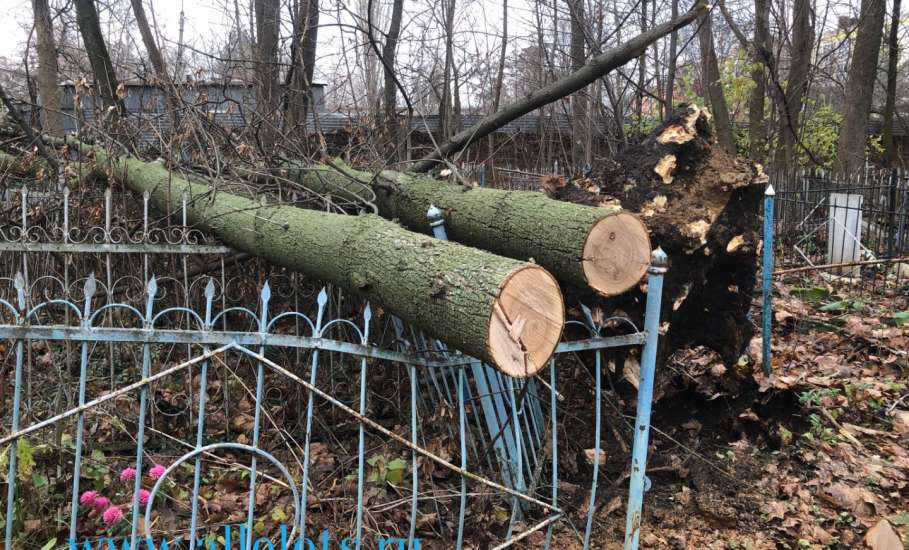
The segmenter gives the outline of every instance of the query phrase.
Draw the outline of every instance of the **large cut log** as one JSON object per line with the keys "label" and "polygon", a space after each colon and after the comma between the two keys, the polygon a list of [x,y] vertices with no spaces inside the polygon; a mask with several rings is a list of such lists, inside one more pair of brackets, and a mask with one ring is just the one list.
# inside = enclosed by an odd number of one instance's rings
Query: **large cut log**
{"label": "large cut log", "polygon": [[507,374],[519,377],[530,376],[545,365],[560,339],[564,316],[563,300],[555,279],[542,267],[414,233],[376,215],[347,216],[278,205],[271,206],[183,179],[158,162],[143,162],[131,157],[114,157],[97,148],[93,151],[99,164],[106,164],[113,179],[139,194],[149,192],[152,204],[163,211],[179,209],[183,193],[189,194],[188,223],[209,232],[236,249],[262,257],[272,263],[339,286],[380,303],[405,320],[466,353],[490,362]]}
{"label": "large cut log", "polygon": [[[612,209],[618,206],[639,214],[649,230],[652,242],[667,253],[671,264],[664,283],[663,318],[666,336],[661,339],[663,356],[679,348],[702,345],[717,351],[727,364],[734,364],[751,338],[752,323],[748,316],[756,274],[760,224],[759,205],[767,179],[760,166],[726,153],[715,143],[707,110],[686,104],[677,109],[670,118],[641,141],[623,150],[612,160],[600,166],[596,179],[548,187],[549,194],[557,199]],[[640,316],[644,301],[640,293],[632,292],[602,305],[611,309],[616,308],[634,316]]]}
{"label": "large cut log", "polygon": [[614,296],[627,291],[640,281],[648,266],[651,248],[645,225],[633,214],[618,208],[595,208],[553,200],[538,192],[509,191],[452,184],[427,176],[385,170],[376,175],[346,167],[306,166],[288,163],[278,172],[317,193],[336,196],[354,202],[371,201],[374,196],[379,215],[388,219],[398,220],[409,229],[426,233],[432,231],[426,216],[429,207],[434,204],[444,212],[447,234],[452,240],[520,260],[533,260],[565,283],[592,289],[602,296]]}

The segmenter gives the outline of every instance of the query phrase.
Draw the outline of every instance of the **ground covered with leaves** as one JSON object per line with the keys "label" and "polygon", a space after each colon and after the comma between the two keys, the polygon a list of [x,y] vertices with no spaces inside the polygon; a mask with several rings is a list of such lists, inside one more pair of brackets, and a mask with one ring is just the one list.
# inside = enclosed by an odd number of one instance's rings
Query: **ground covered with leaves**
{"label": "ground covered with leaves", "polygon": [[[725,365],[718,355],[702,347],[677,352],[658,375],[648,471],[653,487],[645,496],[642,548],[703,549],[862,548],[900,550],[909,536],[909,389],[906,375],[909,368],[909,289],[884,286],[871,296],[815,278],[776,284],[772,375],[763,375],[758,337],[735,365]],[[555,527],[553,548],[580,548],[591,494],[594,381],[590,357],[580,354],[559,364],[559,504],[567,516]],[[124,519],[109,524],[105,508],[89,502],[79,507],[79,534],[91,537],[128,534],[133,481],[123,472],[134,466],[136,398],[127,395],[87,414],[87,448],[82,470],[82,491],[95,491],[124,513]],[[622,548],[635,405],[636,361],[616,356],[604,363],[601,472],[594,507],[593,548]],[[22,548],[39,548],[53,537],[62,542],[68,528],[72,427],[64,426],[60,431],[20,442],[18,521],[22,528]],[[334,533],[351,533],[353,526],[357,463],[358,422],[327,405],[318,403],[309,466],[308,525],[332,527]],[[411,457],[408,450],[371,434],[366,441],[365,529],[369,537],[405,533],[409,520]],[[192,382],[181,375],[155,387],[141,486],[148,490],[154,485],[153,465],[169,466],[187,450],[195,426],[187,410],[186,387],[198,387],[198,373]],[[217,363],[209,389],[206,441],[230,440],[248,444],[254,415],[251,366]],[[248,456],[228,451],[206,456],[200,491],[200,524],[207,526],[245,522],[249,484]],[[415,529],[423,548],[451,548],[457,528],[460,477],[454,472],[419,459],[420,503]],[[262,443],[300,478],[306,395],[299,386],[275,384],[266,392]],[[465,534],[465,548],[489,549],[503,540],[510,518],[510,500],[471,482]],[[152,531],[181,532],[188,524],[194,464],[189,460],[170,474],[156,500]],[[397,433],[407,433],[406,371],[395,367],[371,383],[367,415]],[[295,508],[279,471],[260,463],[255,530],[276,537],[280,524],[292,521]],[[422,444],[435,454],[458,464],[457,411],[440,404],[430,416],[422,418]],[[325,371],[318,382],[353,405],[357,379],[338,369]],[[59,363],[62,350],[35,341],[30,348],[38,365]],[[538,496],[549,499],[548,466],[539,471]],[[519,548],[542,548],[544,530],[515,545]],[[176,360],[163,352],[153,357],[154,369]],[[533,510],[515,534],[544,518]],[[119,374],[124,384],[137,374],[127,369]],[[751,318],[759,323],[760,311],[756,302]],[[95,384],[101,394],[109,382],[103,379]],[[135,370],[135,358],[121,358]],[[221,532],[205,530],[217,541]]]}
{"label": "ground covered with leaves", "polygon": [[[678,353],[658,379],[648,472],[653,489],[646,494],[641,545],[645,548],[701,549],[856,548],[902,550],[909,532],[909,450],[909,392],[906,375],[909,368],[909,318],[906,288],[892,288],[870,297],[814,279],[776,284],[772,375],[764,376],[760,362],[760,338],[753,339],[749,350],[732,370],[722,364],[716,355],[703,347]],[[619,379],[613,391],[606,391],[606,479],[601,482],[596,505],[595,548],[622,548],[632,407]],[[574,500],[573,527],[558,533],[559,548],[579,548],[590,487],[582,473],[591,467],[579,457],[577,483],[562,481],[561,493]],[[565,447],[584,457],[582,447],[591,447],[589,431],[566,436]]]}

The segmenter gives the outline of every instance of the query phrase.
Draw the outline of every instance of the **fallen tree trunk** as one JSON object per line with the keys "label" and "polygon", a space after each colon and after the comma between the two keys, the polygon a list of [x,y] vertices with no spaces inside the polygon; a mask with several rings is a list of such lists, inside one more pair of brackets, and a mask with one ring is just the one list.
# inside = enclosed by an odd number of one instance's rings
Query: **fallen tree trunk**
{"label": "fallen tree trunk", "polygon": [[443,211],[447,233],[452,240],[520,260],[532,260],[547,269],[561,281],[585,288],[589,286],[602,296],[614,296],[625,292],[638,283],[647,270],[651,250],[646,228],[636,216],[619,208],[594,208],[555,201],[538,192],[507,191],[450,184],[428,176],[383,170],[377,175],[344,167],[340,170],[327,166],[306,167],[289,163],[279,171],[279,175],[297,181],[311,191],[357,203],[374,201],[380,215],[385,218],[399,221],[409,229],[426,233],[432,231],[426,216],[429,206],[434,205]]}
{"label": "fallen tree trunk", "polygon": [[[549,188],[549,194],[556,199],[608,208],[621,207],[638,213],[648,228],[654,245],[663,248],[671,261],[665,281],[662,318],[667,333],[661,340],[663,357],[679,348],[703,345],[718,352],[728,366],[735,363],[752,336],[752,324],[748,317],[756,275],[760,235],[760,202],[767,179],[760,166],[728,154],[715,143],[707,110],[689,104],[679,108],[660,126],[639,143],[627,148],[600,169],[597,178]],[[642,316],[643,298],[637,291],[600,305],[611,309],[618,308],[635,317]]]}
{"label": "fallen tree trunk", "polygon": [[553,277],[541,267],[450,242],[441,241],[408,231],[375,215],[349,216],[283,206],[265,206],[255,201],[182,179],[158,162],[146,163],[131,157],[113,157],[99,149],[83,148],[93,152],[98,162],[106,165],[115,180],[139,194],[149,192],[152,204],[162,210],[180,208],[182,194],[189,194],[188,223],[213,234],[229,246],[375,300],[404,319],[457,349],[491,363],[510,376],[528,377],[545,365],[560,338],[565,313],[561,293]]}

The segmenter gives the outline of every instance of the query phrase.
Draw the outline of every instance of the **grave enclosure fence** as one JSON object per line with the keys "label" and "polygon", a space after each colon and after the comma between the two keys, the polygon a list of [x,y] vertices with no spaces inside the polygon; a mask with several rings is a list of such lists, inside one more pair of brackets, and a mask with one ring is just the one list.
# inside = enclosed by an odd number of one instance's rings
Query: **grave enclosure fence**
{"label": "grave enclosure fence", "polygon": [[[533,379],[512,379],[490,366],[459,353],[371,305],[240,254],[187,227],[185,211],[155,214],[144,200],[127,193],[7,188],[3,200],[8,219],[0,231],[0,334],[7,384],[2,389],[7,492],[2,514],[6,549],[25,541],[40,548],[44,541],[30,540],[36,514],[75,540],[115,534],[135,549],[146,535],[195,539],[213,532],[212,520],[245,524],[250,542],[265,518],[283,518],[293,535],[317,532],[328,525],[368,547],[371,536],[395,536],[414,549],[420,537],[453,541],[438,547],[463,547],[477,526],[477,502],[504,516],[494,547],[505,548],[537,535],[549,548],[565,515],[559,495],[559,358],[582,351],[594,356],[593,457],[601,456],[603,357],[608,347],[643,346],[626,530],[626,548],[636,548],[640,531],[653,375],[665,258],[657,251],[649,274],[648,315],[642,328],[625,319],[597,320],[584,306],[585,322],[571,321],[589,336],[560,344],[547,372]],[[593,459],[582,542],[591,548],[601,465]],[[112,529],[83,496],[86,491],[106,492],[125,518]],[[35,476],[37,466],[57,462],[55,477]],[[625,327],[621,334],[603,336],[605,325]],[[118,471],[130,468],[137,473],[117,484]],[[151,465],[159,460],[166,468],[150,478]],[[225,496],[212,487],[236,487]]]}

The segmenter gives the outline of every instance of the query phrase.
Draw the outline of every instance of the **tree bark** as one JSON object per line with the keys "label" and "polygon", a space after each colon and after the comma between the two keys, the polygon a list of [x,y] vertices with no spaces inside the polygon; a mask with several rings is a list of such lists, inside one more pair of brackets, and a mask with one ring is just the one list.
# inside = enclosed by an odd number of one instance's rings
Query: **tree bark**
{"label": "tree bark", "polygon": [[384,73],[384,126],[394,150],[398,150],[399,142],[399,127],[397,119],[397,82],[394,71],[396,56],[396,51],[400,33],[403,13],[403,0],[394,0],[390,20],[389,27],[383,47],[382,54]]}
{"label": "tree bark", "polygon": [[504,76],[506,60],[508,40],[508,0],[503,0],[502,37],[502,44],[499,53],[498,67],[493,89],[492,108],[492,112],[496,112],[499,108],[504,80]]}
{"label": "tree bark", "polygon": [[120,116],[126,116],[125,106],[118,94],[118,83],[108,50],[101,29],[97,10],[93,0],[73,0],[76,8],[77,23],[95,79],[105,112],[112,106]]}
{"label": "tree bark", "polygon": [[[571,95],[572,151],[573,172],[579,170],[585,163],[590,161],[587,134],[588,123],[587,108],[587,98],[583,89]],[[571,60],[571,71],[576,72],[583,67],[586,59],[586,49],[584,0],[568,0],[568,4],[571,20],[570,56]]]}
{"label": "tree bark", "polygon": [[287,97],[288,105],[288,124],[291,129],[305,132],[305,125],[308,114],[313,109],[311,87],[313,80],[318,36],[319,10],[319,0],[302,0],[294,18],[294,35],[291,48],[291,57],[293,61],[289,70]]}
{"label": "tree bark", "polygon": [[727,153],[735,154],[735,146],[726,99],[722,86],[720,73],[713,40],[711,12],[702,17],[698,34],[699,39],[701,63],[701,74],[710,104],[715,124],[718,142]]}
{"label": "tree bark", "polygon": [[169,81],[168,75],[164,59],[158,47],[150,26],[141,0],[131,0],[131,4],[144,46],[157,76],[160,85],[166,85]]}
{"label": "tree bark", "polygon": [[844,115],[837,147],[837,167],[843,175],[851,175],[859,171],[864,164],[868,130],[868,122],[873,96],[874,86],[877,78],[878,62],[885,12],[884,0],[862,0],[861,9],[854,49],[847,79],[844,103]]}
{"label": "tree bark", "polygon": [[893,0],[888,42],[888,67],[885,106],[883,118],[883,130],[882,143],[884,150],[885,165],[892,168],[896,166],[897,157],[894,144],[893,135],[899,56],[899,26],[901,11],[901,0]]}
{"label": "tree bark", "polygon": [[673,31],[688,25],[707,9],[705,4],[699,2],[687,13],[671,21],[652,28],[646,33],[635,37],[621,45],[593,57],[583,68],[552,83],[532,92],[520,100],[506,106],[494,113],[485,117],[475,125],[460,132],[415,164],[410,170],[417,172],[425,172],[437,166],[440,160],[466,148],[508,123],[532,111],[577,91],[618,67],[637,57],[652,43]]}
{"label": "tree bark", "polygon": [[280,0],[255,0],[254,5],[256,24],[256,47],[257,57],[256,80],[256,109],[259,118],[258,125],[258,136],[264,153],[269,152],[274,146],[276,138],[277,121],[275,116],[278,110],[278,28],[280,9]]}
{"label": "tree bark", "polygon": [[[411,230],[427,233],[432,231],[425,215],[432,204],[443,210],[449,239],[516,259],[534,261],[548,270],[561,281],[585,288],[591,287],[602,296],[612,296],[623,293],[637,284],[648,268],[651,248],[645,227],[637,217],[616,207],[594,208],[555,201],[538,192],[506,191],[488,188],[467,187],[447,183],[425,176],[384,170],[375,177],[370,173],[345,168],[344,174],[330,167],[303,167],[291,165],[280,170],[279,175],[296,181],[313,191],[361,204],[371,199],[375,190],[375,203],[381,216],[398,221]],[[543,182],[546,187],[564,185],[557,177]]]}
{"label": "tree bark", "polygon": [[811,62],[811,54],[814,41],[814,20],[811,0],[793,0],[793,23],[791,59],[785,94],[785,104],[781,109],[783,145],[783,169],[792,170],[797,166],[797,148],[800,130],[800,117],[808,87],[808,78]]}
{"label": "tree bark", "polygon": [[[753,333],[749,315],[752,291],[756,282],[757,256],[760,240],[759,206],[767,179],[759,166],[728,154],[714,143],[708,115],[701,108],[689,105],[680,107],[663,124],[642,140],[621,151],[614,160],[601,166],[597,188],[570,186],[555,189],[551,194],[555,198],[583,204],[608,205],[619,203],[627,210],[639,213],[649,232],[654,245],[662,248],[669,257],[670,265],[664,284],[662,321],[668,324],[661,329],[662,358],[682,347],[703,345],[717,351],[728,365],[734,365]],[[605,317],[613,310],[620,310],[638,320],[643,318],[644,297],[641,292],[629,292],[605,301],[585,300],[588,305],[601,307]]]}
{"label": "tree bark", "polygon": [[770,45],[769,32],[769,0],[754,0],[755,12],[755,27],[752,48],[752,61],[755,65],[751,73],[754,84],[749,100],[749,157],[756,162],[763,162],[766,151],[766,138],[765,111],[764,107],[766,95],[767,71],[760,53],[761,48],[769,50]]}
{"label": "tree bark", "polygon": [[445,0],[439,3],[443,10],[445,37],[445,56],[443,73],[442,92],[439,108],[439,133],[441,139],[447,140],[451,137],[452,121],[452,73],[454,62],[453,58],[454,52],[453,44],[454,18],[456,6],[456,0]]}
{"label": "tree bark", "polygon": [[[635,93],[635,114],[636,118],[637,132],[641,133],[643,114],[643,104],[645,92],[646,72],[646,47],[638,59],[638,78]],[[641,20],[640,29],[642,34],[646,33],[647,29],[647,0],[641,0]]]}
{"label": "tree bark", "polygon": [[375,215],[350,216],[284,206],[265,206],[258,202],[183,179],[156,162],[146,163],[131,157],[114,157],[99,149],[92,149],[97,162],[108,165],[115,180],[138,194],[149,192],[152,205],[163,211],[180,208],[183,194],[189,195],[188,223],[212,234],[233,248],[259,256],[270,262],[334,284],[378,302],[402,318],[461,351],[491,363],[510,376],[527,377],[544,367],[560,339],[565,309],[557,283],[542,267],[414,233]]}
{"label": "tree bark", "polygon": [[[662,119],[665,120],[674,109],[674,90],[677,67],[678,31],[674,30],[670,35],[669,53],[666,85]],[[678,16],[678,0],[671,0],[671,19],[676,19]]]}
{"label": "tree bark", "polygon": [[38,71],[38,84],[42,105],[42,111],[44,115],[43,128],[47,134],[56,137],[62,137],[64,132],[64,125],[63,114],[61,110],[61,93],[59,83],[59,72],[56,43],[54,36],[48,0],[32,0],[36,35],[39,66]]}

